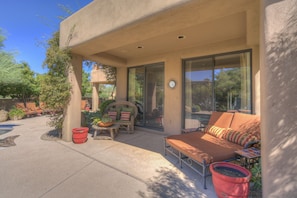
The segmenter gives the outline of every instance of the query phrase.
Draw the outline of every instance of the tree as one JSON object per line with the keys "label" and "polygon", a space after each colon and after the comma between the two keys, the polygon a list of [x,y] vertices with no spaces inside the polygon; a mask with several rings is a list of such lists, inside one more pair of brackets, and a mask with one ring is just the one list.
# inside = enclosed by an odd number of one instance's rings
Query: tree
{"label": "tree", "polygon": [[9,96],[15,86],[20,84],[21,74],[21,65],[17,64],[14,58],[13,54],[6,52],[2,49],[4,45],[3,43],[6,37],[2,35],[2,32],[0,28],[0,95],[3,97]]}
{"label": "tree", "polygon": [[29,65],[25,62],[21,62],[23,63],[19,64],[21,69],[21,77],[19,80],[20,84],[19,82],[12,90],[12,92],[10,95],[11,97],[16,98],[22,99],[22,100],[26,106],[27,99],[38,98],[39,94],[39,92],[37,88],[38,87],[37,82],[35,78],[35,73],[31,70]]}
{"label": "tree", "polygon": [[82,96],[86,97],[90,97],[92,94],[92,88],[89,77],[90,77],[89,73],[88,73],[83,70],[82,73]]}
{"label": "tree", "polygon": [[71,86],[68,80],[68,74],[71,67],[70,63],[71,57],[69,49],[60,49],[59,44],[59,31],[55,32],[52,37],[52,38],[48,40],[48,46],[46,54],[46,58],[43,64],[43,66],[48,68],[48,73],[42,78],[41,83],[40,97],[41,101],[45,103],[46,107],[50,109],[55,112],[51,117],[50,126],[53,126],[57,129],[61,130],[63,124],[66,107],[69,101],[70,97]]}

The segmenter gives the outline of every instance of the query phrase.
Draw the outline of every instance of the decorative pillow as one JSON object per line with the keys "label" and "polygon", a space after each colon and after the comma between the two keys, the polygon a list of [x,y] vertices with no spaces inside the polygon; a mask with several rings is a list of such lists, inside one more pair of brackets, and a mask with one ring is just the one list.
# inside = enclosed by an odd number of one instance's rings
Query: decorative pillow
{"label": "decorative pillow", "polygon": [[130,112],[132,116],[134,113],[134,109],[131,107],[122,107],[122,109],[121,110],[125,112]]}
{"label": "decorative pillow", "polygon": [[237,144],[246,147],[244,146],[250,142],[254,141],[258,141],[259,139],[255,136],[251,134],[247,133],[243,133],[238,131],[235,131],[231,129],[230,129],[223,135],[223,139],[227,139],[226,140]]}
{"label": "decorative pillow", "polygon": [[115,111],[109,111],[108,114],[110,118],[114,121],[117,119],[117,112]]}
{"label": "decorative pillow", "polygon": [[120,120],[125,121],[129,121],[130,119],[131,112],[127,112],[123,111],[121,112],[121,116]]}
{"label": "decorative pillow", "polygon": [[117,112],[117,115],[116,120],[119,120],[120,118],[121,107],[113,107],[109,109],[109,111],[113,111]]}
{"label": "decorative pillow", "polygon": [[226,128],[223,128],[215,126],[210,126],[206,128],[206,133],[207,133],[213,136],[220,138],[222,138],[222,137],[225,133],[226,132]]}

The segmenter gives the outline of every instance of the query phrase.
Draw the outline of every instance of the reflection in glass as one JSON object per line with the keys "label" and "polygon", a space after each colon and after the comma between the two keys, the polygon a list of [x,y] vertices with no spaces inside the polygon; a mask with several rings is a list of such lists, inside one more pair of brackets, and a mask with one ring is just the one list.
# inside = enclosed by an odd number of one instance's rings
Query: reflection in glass
{"label": "reflection in glass", "polygon": [[185,120],[184,124],[186,128],[195,128],[206,125],[212,111],[236,111],[240,112],[251,113],[251,52],[243,52],[241,53],[234,53],[226,55],[220,55],[203,58],[192,59],[184,61],[184,100],[185,110],[184,112]]}

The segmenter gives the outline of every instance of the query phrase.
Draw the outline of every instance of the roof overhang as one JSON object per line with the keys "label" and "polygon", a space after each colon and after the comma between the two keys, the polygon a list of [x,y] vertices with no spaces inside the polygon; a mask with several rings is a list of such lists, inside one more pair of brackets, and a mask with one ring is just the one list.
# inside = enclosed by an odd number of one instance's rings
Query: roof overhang
{"label": "roof overhang", "polygon": [[154,56],[171,52],[200,47],[205,47],[221,43],[241,42],[248,46],[259,45],[259,0],[180,0],[164,1],[139,1],[127,0],[125,5],[118,1],[104,0],[99,1],[94,1],[90,4],[65,20],[61,24],[61,45],[65,47],[67,45],[71,48],[72,52],[81,55],[86,59],[93,60],[105,64],[116,66],[127,66],[130,60],[145,57]]}

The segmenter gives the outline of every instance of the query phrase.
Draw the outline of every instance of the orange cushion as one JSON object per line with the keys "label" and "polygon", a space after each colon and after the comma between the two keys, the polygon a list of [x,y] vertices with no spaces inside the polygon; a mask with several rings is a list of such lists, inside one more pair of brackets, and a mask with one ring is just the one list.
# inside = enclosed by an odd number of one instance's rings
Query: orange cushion
{"label": "orange cushion", "polygon": [[232,120],[233,118],[233,113],[223,112],[212,112],[212,114],[209,121],[208,125],[211,127],[211,126],[215,126],[223,128],[229,128]]}
{"label": "orange cushion", "polygon": [[173,135],[166,138],[166,142],[174,148],[180,151],[184,154],[200,163],[206,162],[207,164],[218,161],[223,161],[235,157],[234,151],[242,149],[242,146],[229,142],[223,139],[218,138],[211,135],[199,132],[195,132],[193,133],[189,133],[178,135]]}

